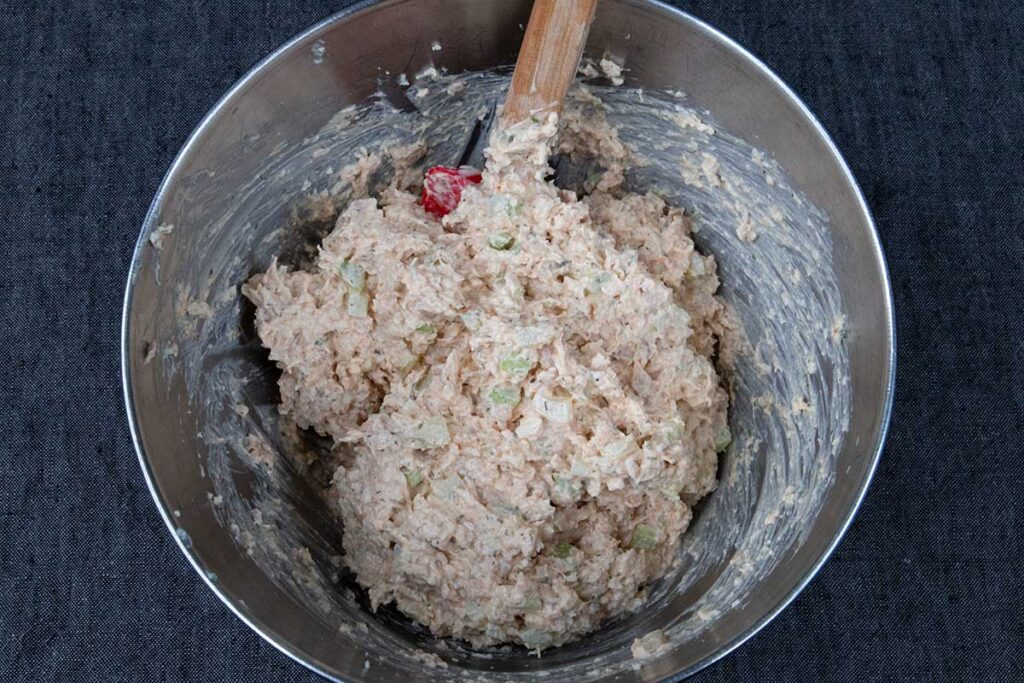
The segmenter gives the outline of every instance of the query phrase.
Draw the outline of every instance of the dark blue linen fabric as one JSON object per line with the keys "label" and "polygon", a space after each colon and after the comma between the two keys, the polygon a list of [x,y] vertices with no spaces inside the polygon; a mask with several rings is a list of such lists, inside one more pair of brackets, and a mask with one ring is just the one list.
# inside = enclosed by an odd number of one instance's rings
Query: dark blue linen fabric
{"label": "dark blue linen fabric", "polygon": [[[831,561],[787,610],[746,646],[692,679],[698,681],[1024,681],[1024,591],[1022,587],[1024,324],[1024,4],[1002,0],[937,0],[926,2],[815,0],[694,1],[676,3],[736,38],[790,82],[835,138],[866,193],[888,255],[897,306],[899,374],[892,430],[878,472],[861,512]],[[351,3],[346,0],[230,1],[30,0],[0,5],[0,381],[5,402],[0,430],[0,682],[195,681],[314,681],[319,679],[263,642],[220,604],[188,566],[155,511],[132,450],[120,392],[118,335],[122,288],[140,222],[162,175],[191,130],[224,90],[265,54],[305,27]]]}

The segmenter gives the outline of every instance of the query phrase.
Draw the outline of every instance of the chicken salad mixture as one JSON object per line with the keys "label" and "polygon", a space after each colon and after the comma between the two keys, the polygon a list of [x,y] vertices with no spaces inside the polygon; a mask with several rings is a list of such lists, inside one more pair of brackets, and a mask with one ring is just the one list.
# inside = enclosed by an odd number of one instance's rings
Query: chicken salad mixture
{"label": "chicken salad mixture", "polygon": [[[405,172],[377,197],[355,199],[343,210],[311,269],[290,270],[276,263],[249,281],[242,291],[255,305],[259,336],[280,369],[281,414],[332,439],[343,454],[329,496],[344,525],[345,562],[368,592],[373,608],[390,603],[439,636],[455,636],[481,647],[511,642],[537,650],[565,643],[644,603],[646,587],[672,565],[695,503],[716,487],[717,454],[729,444],[728,398],[712,361],[723,322],[715,260],[694,249],[691,219],[653,194],[631,194],[622,189],[624,149],[614,132],[572,111],[495,132],[483,172],[428,172],[428,193],[410,193]],[[594,157],[604,170],[578,195],[549,181],[551,152]],[[381,161],[369,154],[355,168],[354,185]]]}

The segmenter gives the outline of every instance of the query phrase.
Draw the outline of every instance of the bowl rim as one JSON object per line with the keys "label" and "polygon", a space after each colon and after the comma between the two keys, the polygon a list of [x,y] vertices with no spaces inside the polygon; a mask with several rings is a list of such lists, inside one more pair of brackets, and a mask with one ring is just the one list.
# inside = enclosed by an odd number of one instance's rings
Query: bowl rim
{"label": "bowl rim", "polygon": [[[843,539],[862,504],[878,467],[890,424],[895,394],[896,350],[895,307],[889,271],[875,221],[860,186],[835,142],[817,117],[785,81],[751,52],[711,24],[661,0],[620,0],[629,4],[652,8],[704,34],[751,64],[761,76],[773,83],[785,99],[812,124],[811,131],[820,136],[852,190],[859,210],[868,227],[872,251],[879,265],[885,305],[884,320],[888,351],[884,360],[884,393],[882,411],[873,443],[866,449],[871,459],[857,493],[830,542],[785,596],[739,634],[699,661],[668,676],[665,681],[680,681],[724,658],[760,632],[792,602],[815,577]],[[131,346],[130,323],[134,289],[148,237],[160,215],[167,190],[203,133],[234,98],[256,80],[281,56],[337,23],[369,10],[410,0],[361,0],[329,16],[295,35],[256,63],[221,96],[195,127],[165,173],[144,218],[132,255],[123,301],[121,321],[121,369],[123,393],[132,441],[147,487],[172,538],[203,582],[236,617],[273,647],[304,667],[331,681],[343,682],[309,659],[290,644],[276,639],[243,608],[227,596],[218,584],[209,577],[192,552],[187,541],[179,535],[170,509],[157,485],[143,446],[134,401],[129,354]]]}

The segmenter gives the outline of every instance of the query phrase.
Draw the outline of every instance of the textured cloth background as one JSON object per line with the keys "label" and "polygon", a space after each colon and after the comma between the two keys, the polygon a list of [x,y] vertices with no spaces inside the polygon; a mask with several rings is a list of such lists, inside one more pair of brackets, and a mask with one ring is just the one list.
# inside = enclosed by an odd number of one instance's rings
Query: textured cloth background
{"label": "textured cloth background", "polygon": [[[831,132],[866,192],[886,248],[895,291],[899,344],[897,400],[888,445],[862,511],[830,562],[792,605],[752,641],[693,680],[708,681],[1024,680],[1022,553],[1024,337],[1024,113],[1024,5],[1011,1],[704,0],[678,3],[746,45],[794,87]],[[0,381],[5,404],[0,426],[0,681],[316,681],[316,677],[274,650],[228,612],[193,573],[157,515],[136,463],[122,406],[118,345],[121,298],[133,244],[157,183],[194,125],[232,82],[285,39],[348,4],[345,0],[166,1],[31,0],[0,5]]]}

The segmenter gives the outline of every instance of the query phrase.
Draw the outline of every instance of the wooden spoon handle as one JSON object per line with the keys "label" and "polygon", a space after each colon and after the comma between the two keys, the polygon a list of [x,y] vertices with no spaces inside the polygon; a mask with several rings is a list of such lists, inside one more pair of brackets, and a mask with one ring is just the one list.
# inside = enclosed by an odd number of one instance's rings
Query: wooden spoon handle
{"label": "wooden spoon handle", "polygon": [[504,125],[512,125],[537,114],[560,111],[562,102],[575,75],[596,9],[597,0],[535,0],[515,69],[509,93],[503,111]]}

